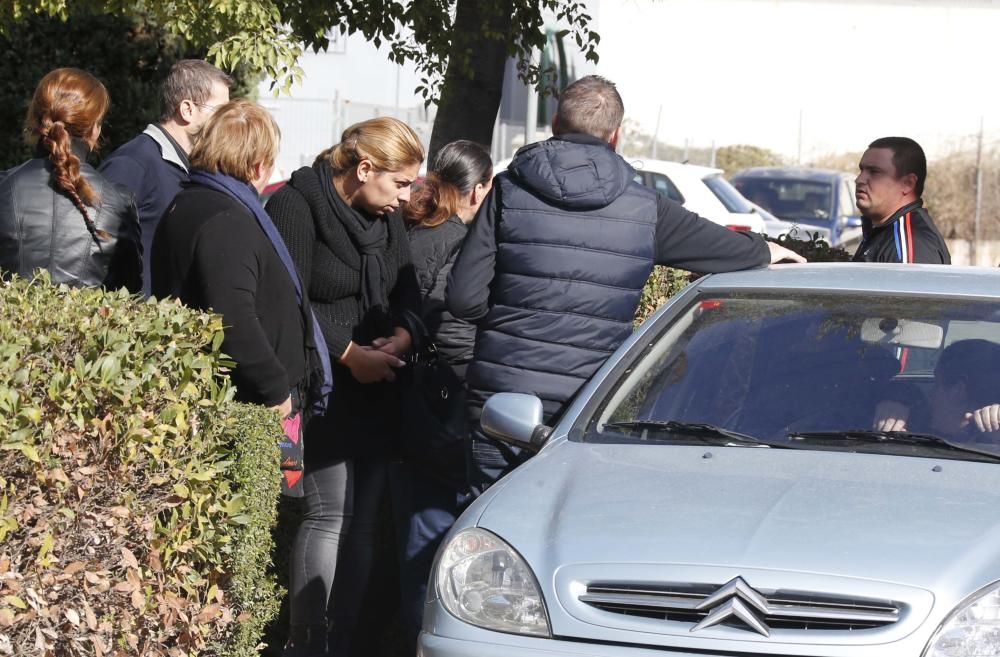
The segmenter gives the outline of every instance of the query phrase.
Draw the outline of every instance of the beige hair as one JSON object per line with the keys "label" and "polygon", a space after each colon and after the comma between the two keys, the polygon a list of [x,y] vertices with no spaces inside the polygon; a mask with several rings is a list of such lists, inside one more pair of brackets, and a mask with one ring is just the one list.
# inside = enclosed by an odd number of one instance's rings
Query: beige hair
{"label": "beige hair", "polygon": [[220,172],[246,182],[252,181],[255,176],[254,168],[259,164],[273,165],[277,157],[280,141],[280,130],[271,115],[263,108],[248,99],[236,99],[219,107],[204,125],[190,154],[191,167],[202,169],[213,173]]}
{"label": "beige hair", "polygon": [[559,96],[556,126],[557,134],[579,133],[593,136],[607,141],[621,124],[624,116],[624,105],[614,83],[600,76],[591,75],[582,78],[566,87]]}
{"label": "beige hair", "polygon": [[320,154],[317,159],[328,161],[335,175],[341,175],[358,165],[364,159],[370,160],[377,171],[398,171],[408,166],[422,162],[425,156],[424,149],[416,133],[406,124],[392,117],[380,117],[357,123],[349,127],[343,132],[340,143]]}

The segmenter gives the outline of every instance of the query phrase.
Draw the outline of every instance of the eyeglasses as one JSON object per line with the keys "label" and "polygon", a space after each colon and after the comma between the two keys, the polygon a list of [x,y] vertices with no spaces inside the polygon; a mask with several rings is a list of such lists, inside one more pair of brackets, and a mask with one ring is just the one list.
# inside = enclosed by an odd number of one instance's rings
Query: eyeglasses
{"label": "eyeglasses", "polygon": [[220,105],[214,105],[199,103],[192,101],[193,104],[197,106],[210,111],[210,112],[214,112]]}

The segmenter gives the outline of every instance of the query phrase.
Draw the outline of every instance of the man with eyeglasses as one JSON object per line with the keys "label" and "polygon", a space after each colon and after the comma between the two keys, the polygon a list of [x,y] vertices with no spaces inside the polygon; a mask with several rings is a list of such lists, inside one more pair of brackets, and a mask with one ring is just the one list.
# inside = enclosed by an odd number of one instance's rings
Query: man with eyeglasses
{"label": "man with eyeglasses", "polygon": [[126,187],[134,196],[139,215],[143,252],[143,292],[147,297],[150,292],[150,278],[149,253],[157,224],[183,183],[188,180],[188,155],[197,132],[219,106],[228,102],[233,78],[206,61],[189,59],[175,62],[160,88],[161,114],[159,124],[149,124],[142,133],[116,150],[98,168],[107,178]]}

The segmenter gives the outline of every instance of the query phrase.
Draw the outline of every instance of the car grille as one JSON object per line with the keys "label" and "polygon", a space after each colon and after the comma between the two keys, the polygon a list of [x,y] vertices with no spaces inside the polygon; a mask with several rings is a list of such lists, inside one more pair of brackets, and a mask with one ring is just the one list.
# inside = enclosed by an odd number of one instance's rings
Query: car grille
{"label": "car grille", "polygon": [[[878,628],[893,624],[899,619],[900,608],[892,602],[857,598],[845,598],[812,593],[777,591],[770,592],[760,591],[767,608],[761,619],[771,629],[821,630],[861,630]],[[686,584],[646,585],[615,583],[591,583],[585,594],[579,597],[580,601],[602,611],[624,615],[695,624],[700,623],[712,609],[698,609],[699,604],[720,588],[716,585]]]}

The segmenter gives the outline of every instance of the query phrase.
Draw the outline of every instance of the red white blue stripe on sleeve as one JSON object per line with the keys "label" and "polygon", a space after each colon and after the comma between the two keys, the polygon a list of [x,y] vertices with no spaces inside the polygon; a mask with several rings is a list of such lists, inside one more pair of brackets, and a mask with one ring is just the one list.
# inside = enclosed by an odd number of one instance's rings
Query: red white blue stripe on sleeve
{"label": "red white blue stripe on sleeve", "polygon": [[895,244],[897,257],[900,263],[914,263],[913,237],[911,219],[911,214],[907,213],[904,217],[894,223],[894,232]]}

